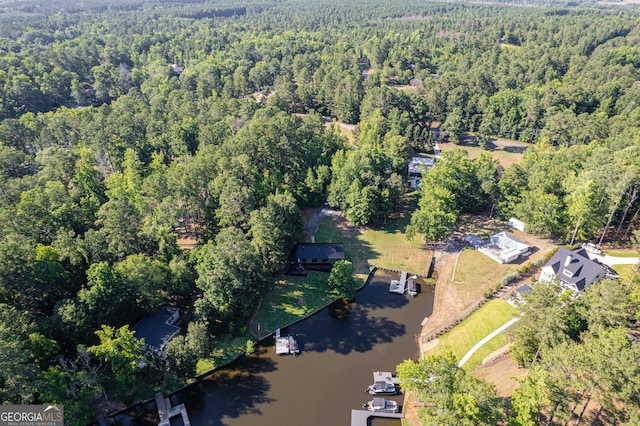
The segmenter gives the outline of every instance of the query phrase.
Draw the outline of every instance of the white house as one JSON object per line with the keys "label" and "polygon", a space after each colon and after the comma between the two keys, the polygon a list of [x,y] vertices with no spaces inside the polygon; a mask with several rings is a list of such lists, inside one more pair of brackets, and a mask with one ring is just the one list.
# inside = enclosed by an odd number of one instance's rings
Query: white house
{"label": "white house", "polygon": [[571,290],[576,293],[582,291],[588,286],[594,282],[601,280],[606,275],[606,268],[601,264],[589,258],[586,251],[582,249],[571,251],[561,246],[551,259],[542,268],[540,275],[539,280],[544,281],[551,282],[557,277],[562,288]]}
{"label": "white house", "polygon": [[408,176],[409,184],[412,189],[418,189],[419,187],[422,174],[424,170],[430,170],[433,166],[435,162],[434,158],[426,157],[412,157],[409,163],[408,168]]}
{"label": "white house", "polygon": [[511,262],[517,259],[521,255],[529,251],[530,245],[527,244],[504,231],[491,236],[488,242],[477,248],[481,252],[494,259],[497,262],[502,264]]}

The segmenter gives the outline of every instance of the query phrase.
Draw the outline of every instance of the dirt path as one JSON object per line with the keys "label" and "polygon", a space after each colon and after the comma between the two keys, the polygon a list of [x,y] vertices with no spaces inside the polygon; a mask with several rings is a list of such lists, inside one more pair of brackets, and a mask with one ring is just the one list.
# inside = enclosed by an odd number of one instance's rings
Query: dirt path
{"label": "dirt path", "polygon": [[456,286],[452,280],[452,276],[457,258],[464,245],[459,241],[457,237],[453,237],[441,244],[434,250],[434,255],[436,259],[435,268],[437,275],[436,290],[433,311],[427,322],[422,328],[421,337],[426,337],[448,323],[474,301],[466,300],[459,295]]}
{"label": "dirt path", "polygon": [[324,217],[328,216],[341,217],[341,212],[325,205],[324,207],[317,207],[302,209],[301,214],[304,225],[304,232],[308,234],[312,243],[315,243],[315,236]]}

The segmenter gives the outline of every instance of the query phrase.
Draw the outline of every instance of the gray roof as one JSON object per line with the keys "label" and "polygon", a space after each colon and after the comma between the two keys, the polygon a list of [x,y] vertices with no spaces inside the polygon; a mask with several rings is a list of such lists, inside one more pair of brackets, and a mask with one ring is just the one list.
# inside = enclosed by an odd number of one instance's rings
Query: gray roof
{"label": "gray roof", "polygon": [[166,324],[175,311],[165,308],[154,315],[145,317],[136,324],[132,329],[136,338],[140,339],[144,338],[146,345],[158,351],[162,351],[167,343],[180,332],[180,328],[174,325]]}
{"label": "gray roof", "polygon": [[479,237],[473,234],[468,234],[463,237],[464,241],[470,244],[475,248],[476,248],[486,243],[486,241]]}
{"label": "gray roof", "polygon": [[428,170],[434,165],[435,160],[430,157],[412,157],[408,166],[408,170],[409,174],[421,174],[422,172],[421,165],[425,165]]}
{"label": "gray roof", "polygon": [[294,260],[300,259],[304,260],[313,259],[321,260],[325,259],[332,260],[344,260],[344,248],[342,243],[309,243],[307,244],[298,244],[293,251],[291,258]]}
{"label": "gray roof", "polygon": [[594,282],[604,269],[604,266],[590,259],[584,249],[571,251],[561,246],[551,259],[547,263],[544,267],[551,267],[553,271],[560,279],[566,283],[575,285],[580,292],[588,285]]}

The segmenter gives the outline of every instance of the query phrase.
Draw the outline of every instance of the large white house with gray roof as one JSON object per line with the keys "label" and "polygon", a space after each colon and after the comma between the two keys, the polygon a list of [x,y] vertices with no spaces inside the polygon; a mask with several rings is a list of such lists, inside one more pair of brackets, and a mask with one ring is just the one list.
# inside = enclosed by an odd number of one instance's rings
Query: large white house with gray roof
{"label": "large white house with gray roof", "polygon": [[583,291],[589,285],[604,278],[606,271],[605,266],[589,258],[587,252],[583,249],[575,250],[571,251],[561,246],[551,259],[542,268],[539,281],[553,282],[557,278],[562,288],[571,290],[576,293]]}

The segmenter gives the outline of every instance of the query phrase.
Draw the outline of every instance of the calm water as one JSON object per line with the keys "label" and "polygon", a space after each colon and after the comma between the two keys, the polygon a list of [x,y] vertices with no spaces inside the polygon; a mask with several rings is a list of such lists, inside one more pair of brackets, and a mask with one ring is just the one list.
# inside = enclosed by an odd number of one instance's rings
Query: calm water
{"label": "calm water", "polygon": [[[395,371],[395,366],[405,359],[418,357],[418,338],[423,318],[431,315],[433,303],[433,287],[422,285],[420,294],[414,298],[388,293],[389,280],[397,277],[378,271],[376,279],[356,294],[356,302],[346,307],[340,306],[327,308],[310,318],[291,327],[288,332],[297,335],[301,351],[297,357],[276,355],[270,339],[261,346],[256,353],[212,374],[196,384],[172,396],[173,405],[185,403],[192,424],[196,426],[207,425],[219,426],[254,425],[274,426],[303,425],[307,426],[350,425],[351,409],[362,409],[362,404],[372,398],[364,389],[372,383],[372,371]],[[398,420],[377,419],[370,423],[375,426],[400,425]],[[400,395],[391,397],[401,405],[404,399]]]}

